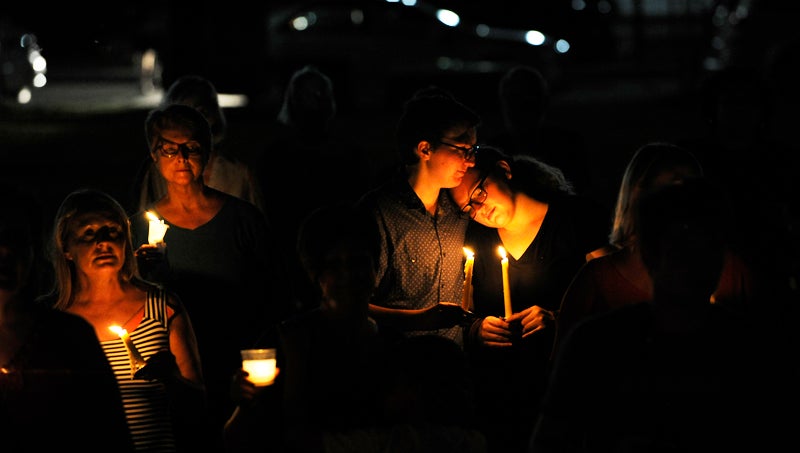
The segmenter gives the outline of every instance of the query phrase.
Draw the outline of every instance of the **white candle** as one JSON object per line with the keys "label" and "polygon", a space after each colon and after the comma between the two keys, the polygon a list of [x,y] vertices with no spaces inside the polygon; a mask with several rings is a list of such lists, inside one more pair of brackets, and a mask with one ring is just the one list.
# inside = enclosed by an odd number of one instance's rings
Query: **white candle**
{"label": "white candle", "polygon": [[472,280],[474,261],[474,252],[468,248],[464,247],[463,250],[466,256],[465,269],[465,278],[463,287],[462,302],[462,308],[468,311],[472,311],[472,303],[473,291]]}
{"label": "white candle", "polygon": [[498,246],[498,252],[501,257],[502,278],[505,318],[509,318],[512,314],[512,310],[509,279],[508,272],[508,259],[506,253],[506,251],[503,246]]}
{"label": "white candle", "polygon": [[242,362],[242,367],[248,374],[247,378],[257,386],[267,386],[273,384],[276,374],[276,362],[275,349],[270,348],[268,349],[251,349],[241,350]]}
{"label": "white candle", "polygon": [[148,243],[152,245],[156,245],[164,243],[163,239],[169,226],[164,223],[163,219],[159,219],[153,212],[147,211],[145,214],[149,220]]}
{"label": "white candle", "polygon": [[120,337],[126,347],[131,363],[131,372],[132,376],[141,368],[146,364],[144,359],[139,352],[135,345],[132,341],[126,329],[116,325],[109,326],[109,329]]}

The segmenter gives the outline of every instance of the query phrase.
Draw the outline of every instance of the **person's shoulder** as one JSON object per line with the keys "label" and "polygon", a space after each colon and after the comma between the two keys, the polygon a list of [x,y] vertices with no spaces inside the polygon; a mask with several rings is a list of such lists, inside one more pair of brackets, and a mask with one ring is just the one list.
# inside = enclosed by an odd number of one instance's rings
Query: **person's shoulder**
{"label": "person's shoulder", "polygon": [[650,302],[640,302],[611,309],[588,317],[581,320],[571,329],[570,336],[575,337],[572,341],[584,341],[592,343],[602,339],[611,342],[618,341],[624,343],[633,337],[642,337],[641,333],[647,331],[652,324],[653,311]]}
{"label": "person's shoulder", "polygon": [[256,205],[249,201],[217,189],[209,188],[215,192],[217,197],[222,200],[225,208],[235,210],[244,215],[259,217],[263,217],[263,213]]}
{"label": "person's shoulder", "polygon": [[358,207],[367,208],[375,208],[381,203],[387,200],[393,199],[397,199],[402,191],[402,187],[400,179],[397,176],[393,175],[382,181],[376,186],[363,193],[356,203]]}
{"label": "person's shoulder", "polygon": [[50,307],[43,303],[36,304],[35,309],[43,327],[49,332],[70,339],[74,341],[88,338],[98,341],[93,326],[85,319],[78,315]]}
{"label": "person's shoulder", "polygon": [[615,264],[618,260],[616,256],[614,256],[616,252],[612,252],[612,253],[590,258],[583,264],[581,272],[593,274],[603,273],[610,269],[614,268]]}
{"label": "person's shoulder", "polygon": [[320,331],[320,327],[323,322],[323,315],[320,307],[315,307],[310,309],[296,313],[285,319],[280,322],[277,327],[278,334],[282,338],[284,342],[293,342],[300,338],[310,337],[312,333]]}
{"label": "person's shoulder", "polygon": [[251,170],[247,163],[229,152],[228,150],[222,150],[212,153],[209,164],[214,172],[220,172],[225,174],[242,173],[249,173]]}

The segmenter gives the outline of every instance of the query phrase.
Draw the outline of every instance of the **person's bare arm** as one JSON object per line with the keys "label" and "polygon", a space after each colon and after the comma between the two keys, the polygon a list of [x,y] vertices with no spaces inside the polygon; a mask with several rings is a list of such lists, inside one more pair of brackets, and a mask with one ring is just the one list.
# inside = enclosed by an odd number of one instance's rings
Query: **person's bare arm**
{"label": "person's bare arm", "polygon": [[[197,387],[201,387],[205,384],[202,374],[200,357],[196,339],[191,322],[185,309],[180,309],[172,318],[170,322],[170,349],[174,356],[182,379]],[[178,302],[170,301],[173,306]]]}

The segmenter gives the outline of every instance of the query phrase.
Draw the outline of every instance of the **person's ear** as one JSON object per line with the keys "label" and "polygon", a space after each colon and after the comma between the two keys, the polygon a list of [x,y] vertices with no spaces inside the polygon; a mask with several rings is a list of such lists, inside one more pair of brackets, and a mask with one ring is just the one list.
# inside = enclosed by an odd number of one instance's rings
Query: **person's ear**
{"label": "person's ear", "polygon": [[422,159],[428,159],[433,152],[434,146],[430,142],[426,141],[420,141],[417,146],[416,151],[417,155]]}
{"label": "person's ear", "polygon": [[499,168],[503,170],[505,176],[509,181],[512,177],[512,174],[510,165],[507,161],[503,160],[499,160],[496,164]]}

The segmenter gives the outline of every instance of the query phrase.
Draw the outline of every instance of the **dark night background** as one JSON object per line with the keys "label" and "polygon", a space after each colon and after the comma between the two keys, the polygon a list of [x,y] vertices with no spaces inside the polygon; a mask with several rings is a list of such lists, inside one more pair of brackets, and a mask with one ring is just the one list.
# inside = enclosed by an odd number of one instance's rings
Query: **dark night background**
{"label": "dark night background", "polygon": [[[63,196],[80,186],[102,187],[128,206],[130,183],[145,152],[143,117],[157,100],[142,84],[132,59],[149,47],[157,50],[161,70],[159,83],[165,88],[178,74],[195,73],[211,78],[221,93],[244,93],[250,98],[247,107],[227,109],[229,133],[241,160],[254,161],[266,140],[264,131],[277,112],[289,74],[307,62],[318,65],[332,77],[339,107],[336,128],[354,137],[373,154],[378,167],[391,161],[393,129],[403,101],[415,90],[436,83],[478,111],[484,120],[479,137],[488,137],[500,124],[496,92],[503,66],[515,63],[535,65],[547,75],[552,94],[547,122],[579,133],[586,142],[594,175],[590,195],[611,207],[625,164],[637,147],[654,140],[681,141],[702,136],[707,126],[702,118],[699,86],[710,73],[725,67],[745,67],[759,71],[774,44],[796,37],[790,2],[718,0],[536,1],[440,1],[431,3],[457,10],[466,22],[514,28],[536,28],[547,34],[568,39],[573,47],[566,57],[507,43],[492,43],[447,30],[432,31],[420,23],[397,20],[372,29],[347,44],[345,33],[332,28],[317,41],[283,42],[270,33],[270,14],[277,14],[283,5],[298,5],[306,2],[195,1],[177,0],[149,4],[147,9],[135,1],[60,2],[37,11],[31,4],[6,2],[0,9],[0,24],[10,24],[35,34],[48,61],[48,85],[34,90],[31,102],[22,106],[5,94],[0,105],[0,177],[30,188],[43,203],[45,219],[51,219]],[[448,53],[494,61],[495,69],[483,72],[431,70],[420,57]],[[736,6],[749,5],[748,16],[736,16]],[[291,196],[284,181],[277,196]],[[275,177],[293,182],[294,173]],[[359,1],[365,8],[381,1]],[[345,2],[330,0],[315,3],[332,5]],[[384,38],[395,47],[383,46]]]}

